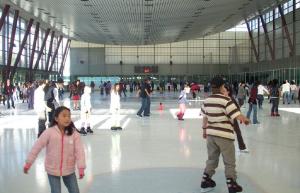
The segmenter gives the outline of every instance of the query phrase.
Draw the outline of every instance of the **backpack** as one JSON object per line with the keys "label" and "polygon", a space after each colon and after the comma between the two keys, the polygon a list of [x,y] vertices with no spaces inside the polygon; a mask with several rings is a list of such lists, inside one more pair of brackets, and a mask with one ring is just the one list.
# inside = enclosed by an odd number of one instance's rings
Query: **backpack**
{"label": "backpack", "polygon": [[275,87],[272,87],[271,90],[271,96],[275,97],[279,97],[279,89],[276,85]]}

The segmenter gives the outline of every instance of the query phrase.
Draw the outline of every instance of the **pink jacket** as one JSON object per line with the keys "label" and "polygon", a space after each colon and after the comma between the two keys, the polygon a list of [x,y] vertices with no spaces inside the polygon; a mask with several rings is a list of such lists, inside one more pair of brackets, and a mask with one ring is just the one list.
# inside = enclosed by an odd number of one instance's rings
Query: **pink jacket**
{"label": "pink jacket", "polygon": [[83,145],[81,141],[79,133],[76,130],[71,136],[65,135],[67,134],[63,135],[57,126],[46,129],[34,145],[27,158],[26,163],[32,164],[35,160],[41,150],[46,146],[45,167],[47,173],[51,175],[58,176],[64,176],[69,175],[75,172],[75,162],[77,165],[78,170],[86,168],[85,159],[85,154]]}

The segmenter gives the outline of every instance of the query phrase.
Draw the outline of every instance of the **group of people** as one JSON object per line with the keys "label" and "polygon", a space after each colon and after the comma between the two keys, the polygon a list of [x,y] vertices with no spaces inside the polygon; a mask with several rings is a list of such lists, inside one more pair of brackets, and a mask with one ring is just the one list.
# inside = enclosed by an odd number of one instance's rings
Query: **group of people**
{"label": "group of people", "polygon": [[[216,182],[212,178],[218,165],[220,155],[222,155],[225,167],[225,171],[226,181],[229,193],[242,192],[243,188],[237,182],[237,176],[235,166],[235,154],[234,139],[236,134],[240,150],[247,152],[246,146],[243,140],[239,126],[239,122],[248,125],[250,122],[250,115],[252,111],[256,113],[257,105],[262,108],[264,95],[269,95],[272,105],[271,116],[279,116],[278,111],[279,100],[284,88],[278,84],[275,78],[267,89],[258,82],[254,83],[249,90],[249,109],[246,116],[241,113],[240,107],[244,105],[247,94],[245,85],[242,81],[236,93],[234,88],[221,77],[216,76],[210,83],[211,95],[204,100],[201,110],[203,117],[203,138],[206,140],[208,156],[201,183],[201,192],[206,192],[211,190],[216,186]],[[41,116],[47,111],[52,113],[49,119],[49,128],[39,133],[39,137],[28,156],[24,168],[24,174],[28,172],[40,151],[45,147],[47,148],[46,157],[46,169],[50,183],[51,191],[56,193],[60,191],[60,177],[62,177],[66,186],[70,193],[79,193],[75,172],[75,165],[76,163],[80,179],[84,177],[84,169],[86,168],[83,144],[80,139],[80,134],[92,133],[89,119],[91,114],[91,87],[84,85],[78,80],[74,85],[72,96],[74,101],[74,95],[80,103],[81,117],[82,122],[81,129],[78,131],[71,119],[71,110],[63,106],[53,107],[49,106],[50,100],[45,100],[49,90],[51,90],[51,84],[47,85],[44,81],[39,81],[39,86],[35,91],[35,105],[39,104]],[[120,100],[121,92],[120,94],[121,83],[116,83],[111,86],[110,96],[111,100],[110,111],[112,115],[112,130],[121,130],[119,116],[121,108]],[[150,97],[153,90],[150,79],[146,79],[141,83],[137,92],[141,100],[141,107],[137,113],[137,117],[150,116],[150,108],[151,102]],[[191,88],[190,84],[185,83],[181,90],[178,100],[179,106],[178,119],[182,121],[186,110],[186,104],[189,103],[187,96],[190,92]],[[57,151],[64,152],[62,158],[66,156],[72,160],[60,159],[57,155]],[[254,117],[252,124],[258,124],[257,117]],[[52,101],[57,100],[54,93]],[[40,102],[36,102],[36,97],[39,98]],[[74,110],[80,106],[74,106]],[[88,128],[87,132],[84,127]]]}

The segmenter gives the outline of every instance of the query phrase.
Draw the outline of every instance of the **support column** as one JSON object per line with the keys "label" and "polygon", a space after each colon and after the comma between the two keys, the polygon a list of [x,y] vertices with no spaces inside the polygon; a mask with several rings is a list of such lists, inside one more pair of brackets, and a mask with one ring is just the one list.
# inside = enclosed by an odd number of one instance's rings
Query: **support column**
{"label": "support column", "polygon": [[69,38],[66,44],[62,58],[61,65],[59,71],[59,73],[62,77],[63,73],[64,67],[67,56],[70,46],[71,41]]}
{"label": "support column", "polygon": [[48,36],[50,32],[50,29],[48,28],[45,33],[45,36],[40,49],[39,52],[35,65],[33,69],[36,70],[37,70],[40,59],[43,53],[43,51],[45,47]]}
{"label": "support column", "polygon": [[294,47],[293,52],[293,66],[295,67],[297,66],[297,62],[296,58],[297,60],[296,49],[297,49],[296,42],[296,37],[297,39],[296,34],[297,34],[296,31],[296,21],[297,23],[296,18],[296,0],[293,0],[293,20],[292,18],[293,22],[293,45],[294,45],[293,49]]}
{"label": "support column", "polygon": [[282,7],[279,3],[278,8],[279,12],[281,17],[282,25],[283,28],[287,38],[289,47],[290,49],[290,55],[291,57],[294,53],[294,46],[292,42],[288,28],[286,21],[285,16],[282,9]]}
{"label": "support column", "polygon": [[50,61],[50,58],[52,54],[53,41],[55,33],[55,31],[53,31],[52,30],[50,43],[48,51],[48,55],[45,68],[46,72],[48,70]]}
{"label": "support column", "polygon": [[251,29],[250,30],[249,21],[248,23],[247,19],[245,19],[245,22],[247,26],[248,32],[251,42],[251,45],[253,46],[251,46],[254,52],[255,58],[256,58],[256,62],[259,62],[259,56],[255,45]]}
{"label": "support column", "polygon": [[63,36],[61,35],[58,42],[57,46],[53,55],[52,58],[51,62],[50,67],[49,69],[46,69],[46,71],[51,72],[55,61],[56,57],[58,53],[58,50],[60,46],[61,42],[63,38]]}
{"label": "support column", "polygon": [[266,42],[267,40],[267,43],[271,57],[272,62],[274,65],[275,58],[273,50],[271,45],[270,40],[268,33],[266,24],[261,13],[262,12],[259,12],[259,16],[261,20],[264,31]]}
{"label": "support column", "polygon": [[37,21],[35,31],[34,38],[32,46],[32,49],[30,57],[29,66],[29,80],[32,80],[33,76],[32,70],[34,58],[35,53],[36,49],[36,45],[39,34],[39,29],[40,23],[38,22]]}
{"label": "support column", "polygon": [[14,44],[15,37],[16,31],[17,23],[19,16],[19,11],[17,10],[15,10],[14,18],[12,28],[11,36],[10,41],[10,45],[8,53],[7,63],[6,70],[5,79],[10,78],[10,72],[11,68],[12,56]]}
{"label": "support column", "polygon": [[26,30],[21,44],[19,50],[19,51],[16,58],[12,71],[10,77],[10,79],[13,78],[14,75],[16,71],[17,66],[20,60],[22,52],[27,41],[28,36],[29,34],[34,20],[32,19],[30,19]]}
{"label": "support column", "polygon": [[0,32],[2,28],[5,21],[5,19],[9,12],[10,6],[9,5],[5,5],[4,10],[3,8],[2,15],[0,21]]}
{"label": "support column", "polygon": [[272,19],[273,34],[273,52],[275,57],[276,49],[276,45],[275,47],[276,39],[276,31],[275,26],[276,28],[275,21],[275,9],[273,9],[272,13],[272,17],[273,21]]}

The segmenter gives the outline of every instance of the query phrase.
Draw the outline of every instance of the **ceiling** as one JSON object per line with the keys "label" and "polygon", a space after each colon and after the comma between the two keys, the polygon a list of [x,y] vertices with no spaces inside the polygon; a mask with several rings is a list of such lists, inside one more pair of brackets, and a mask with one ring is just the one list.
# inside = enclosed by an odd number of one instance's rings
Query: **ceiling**
{"label": "ceiling", "polygon": [[258,11],[275,5],[276,0],[1,0],[1,4],[7,3],[22,9],[21,14],[32,16],[33,15],[40,20],[73,39],[87,42],[113,44],[136,45],[167,43],[191,39],[226,30],[234,26],[248,16],[254,14]]}

